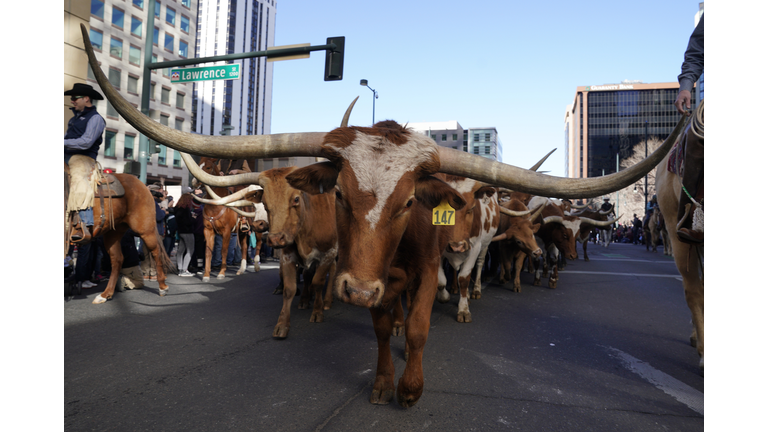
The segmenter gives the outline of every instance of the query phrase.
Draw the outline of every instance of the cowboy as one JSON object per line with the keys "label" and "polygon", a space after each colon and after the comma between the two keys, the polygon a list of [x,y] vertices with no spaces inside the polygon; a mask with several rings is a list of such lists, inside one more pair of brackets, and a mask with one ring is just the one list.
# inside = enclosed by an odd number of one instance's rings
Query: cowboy
{"label": "cowboy", "polygon": [[93,172],[106,123],[93,104],[93,100],[103,100],[103,96],[89,85],[75,82],[72,89],[64,92],[64,96],[69,95],[73,106],[71,109],[74,115],[68,124],[68,128],[64,138],[64,162],[69,164],[72,181],[68,206],[68,211],[77,211],[79,217],[74,223],[71,241],[78,243],[86,243],[90,241],[91,235],[89,228],[93,226],[93,214],[92,203],[94,194],[92,185],[88,182],[94,180]]}
{"label": "cowboy", "polygon": [[[702,204],[703,209],[704,187],[704,154],[703,131],[700,137],[693,133],[690,123],[686,130],[684,146],[684,156],[681,191],[678,212],[679,228],[677,232],[678,238],[683,242],[691,244],[703,244],[704,240],[703,230],[696,229],[692,225],[695,206]],[[691,108],[691,92],[694,84],[703,73],[704,65],[704,16],[702,15],[689,40],[678,80],[680,84],[679,93],[674,105],[681,114],[692,115],[686,110]]]}

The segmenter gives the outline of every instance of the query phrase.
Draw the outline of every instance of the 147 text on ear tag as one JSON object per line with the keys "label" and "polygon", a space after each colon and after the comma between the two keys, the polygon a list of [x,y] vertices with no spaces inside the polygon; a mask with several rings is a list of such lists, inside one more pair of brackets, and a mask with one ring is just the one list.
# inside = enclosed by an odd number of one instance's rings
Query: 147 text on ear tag
{"label": "147 text on ear tag", "polygon": [[449,205],[447,201],[443,200],[438,206],[434,208],[432,213],[433,217],[432,225],[451,225],[451,226],[455,224],[455,210]]}

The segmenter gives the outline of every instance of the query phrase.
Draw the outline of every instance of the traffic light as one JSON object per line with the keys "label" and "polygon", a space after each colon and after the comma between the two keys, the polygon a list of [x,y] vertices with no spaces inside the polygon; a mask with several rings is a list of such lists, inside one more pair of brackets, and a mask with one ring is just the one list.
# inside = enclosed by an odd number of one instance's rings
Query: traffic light
{"label": "traffic light", "polygon": [[125,163],[123,172],[127,174],[130,174],[138,176],[140,175],[141,165],[138,161],[129,161]]}
{"label": "traffic light", "polygon": [[344,53],[345,37],[331,37],[327,38],[327,44],[336,44],[336,50],[326,50],[326,57],[325,66],[324,81],[342,80],[343,76]]}
{"label": "traffic light", "polygon": [[155,141],[150,139],[149,142],[148,153],[151,154],[159,154],[161,150],[161,144]]}

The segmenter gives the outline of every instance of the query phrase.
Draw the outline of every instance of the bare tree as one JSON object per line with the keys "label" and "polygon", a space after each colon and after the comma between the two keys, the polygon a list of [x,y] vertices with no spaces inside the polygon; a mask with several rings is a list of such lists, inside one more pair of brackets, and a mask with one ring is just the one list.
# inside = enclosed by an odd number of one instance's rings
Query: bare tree
{"label": "bare tree", "polygon": [[[637,214],[638,218],[643,219],[645,212],[645,176],[634,184],[607,196],[613,203],[617,204],[616,211],[617,216],[620,216],[619,223],[625,225],[630,224],[633,218],[633,214]],[[625,169],[643,160],[646,156],[646,143],[643,141],[633,146],[631,156],[621,161],[620,164],[621,169]],[[648,173],[648,202],[656,194],[655,181],[655,168]],[[663,141],[656,137],[649,137],[648,142],[648,154],[650,154],[663,144]]]}

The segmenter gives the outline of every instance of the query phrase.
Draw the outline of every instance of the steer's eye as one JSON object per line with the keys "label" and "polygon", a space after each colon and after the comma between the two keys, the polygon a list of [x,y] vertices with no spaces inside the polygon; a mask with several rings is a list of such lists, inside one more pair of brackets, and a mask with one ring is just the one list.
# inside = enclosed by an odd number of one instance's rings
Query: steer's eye
{"label": "steer's eye", "polygon": [[411,199],[406,203],[405,208],[409,208],[411,207],[413,203],[413,199]]}
{"label": "steer's eye", "polygon": [[337,200],[341,200],[342,199],[342,195],[340,191],[337,190],[335,193],[336,198]]}
{"label": "steer's eye", "polygon": [[293,204],[295,205],[298,205],[300,200],[299,196],[295,196],[293,200]]}

